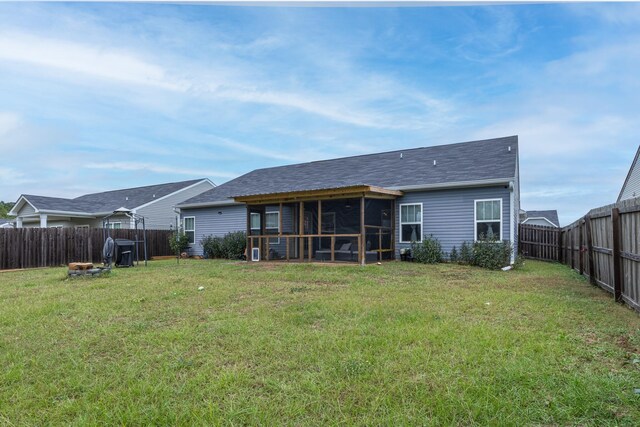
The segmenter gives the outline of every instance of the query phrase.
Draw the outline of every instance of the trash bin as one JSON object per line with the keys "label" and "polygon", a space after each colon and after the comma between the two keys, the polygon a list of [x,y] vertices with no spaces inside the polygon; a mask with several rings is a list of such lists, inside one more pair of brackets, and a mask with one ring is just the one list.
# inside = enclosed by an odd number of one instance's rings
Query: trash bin
{"label": "trash bin", "polygon": [[134,263],[133,254],[135,243],[134,241],[127,239],[115,239],[116,256],[115,265],[118,267],[133,267]]}

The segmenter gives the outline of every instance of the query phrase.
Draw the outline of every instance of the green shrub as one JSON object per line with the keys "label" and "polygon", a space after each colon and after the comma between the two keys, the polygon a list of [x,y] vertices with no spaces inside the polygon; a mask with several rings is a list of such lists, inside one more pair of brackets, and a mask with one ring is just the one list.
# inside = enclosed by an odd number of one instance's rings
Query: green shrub
{"label": "green shrub", "polygon": [[459,255],[456,246],[454,245],[449,255],[449,260],[450,262],[455,263],[459,261]]}
{"label": "green shrub", "polygon": [[460,262],[468,264],[472,264],[473,258],[473,254],[470,246],[466,241],[462,243],[459,256]]}
{"label": "green shrub", "polygon": [[512,252],[512,248],[510,242],[506,241],[497,241],[484,239],[473,242],[472,253],[472,260],[470,264],[489,269],[496,270],[508,265],[509,265]]}
{"label": "green shrub", "polygon": [[224,258],[231,259],[242,259],[245,254],[247,239],[247,234],[243,231],[239,231],[235,232],[231,232],[227,234],[223,237],[222,244],[222,249],[224,254]]}
{"label": "green shrub", "polygon": [[204,253],[207,258],[224,258],[223,243],[223,237],[208,236],[203,238],[200,242]]}
{"label": "green shrub", "polygon": [[169,244],[172,251],[176,255],[181,253],[189,248],[189,238],[183,231],[177,231],[172,233],[169,237]]}
{"label": "green shrub", "polygon": [[443,259],[443,253],[441,245],[439,241],[431,235],[429,236],[424,236],[422,243],[412,243],[412,254],[415,261],[422,263],[440,263]]}
{"label": "green shrub", "polygon": [[204,252],[208,258],[242,259],[244,255],[246,246],[246,233],[242,231],[235,232],[231,232],[222,237],[207,236],[200,241]]}

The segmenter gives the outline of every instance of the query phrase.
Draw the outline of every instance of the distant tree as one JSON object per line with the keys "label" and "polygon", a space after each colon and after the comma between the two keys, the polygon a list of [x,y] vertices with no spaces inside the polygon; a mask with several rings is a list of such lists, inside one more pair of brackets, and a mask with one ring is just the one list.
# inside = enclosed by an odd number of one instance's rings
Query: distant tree
{"label": "distant tree", "polygon": [[14,205],[14,202],[8,202],[0,201],[0,218],[9,218],[8,213]]}

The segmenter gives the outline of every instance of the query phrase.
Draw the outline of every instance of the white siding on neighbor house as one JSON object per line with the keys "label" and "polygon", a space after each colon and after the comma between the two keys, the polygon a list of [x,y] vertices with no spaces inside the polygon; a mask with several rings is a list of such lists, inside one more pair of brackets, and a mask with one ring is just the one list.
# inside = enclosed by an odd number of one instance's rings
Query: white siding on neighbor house
{"label": "white siding on neighbor house", "polygon": [[176,214],[173,209],[177,204],[196,196],[215,187],[208,181],[203,181],[192,187],[160,200],[156,201],[145,207],[139,209],[135,212],[145,217],[145,225],[147,229],[169,229],[171,225],[175,228]]}
{"label": "white siding on neighbor house", "polygon": [[632,169],[629,173],[628,179],[625,184],[620,195],[619,200],[620,201],[636,197],[640,197],[640,158],[632,165]]}
{"label": "white siding on neighbor house", "polygon": [[528,218],[524,223],[528,225],[544,226],[549,227],[555,227],[555,225],[544,219],[540,218]]}
{"label": "white siding on neighbor house", "polygon": [[30,215],[35,213],[35,209],[28,203],[25,202],[20,210],[20,211],[17,212],[17,216],[23,216]]}
{"label": "white siding on neighbor house", "polygon": [[191,246],[190,255],[203,255],[202,247],[199,242],[205,237],[210,236],[216,236],[221,237],[230,232],[239,231],[246,231],[247,222],[246,205],[231,205],[227,206],[210,207],[192,209],[186,208],[181,210],[181,218],[188,217],[195,217],[195,244]]}
{"label": "white siding on neighbor house", "polygon": [[400,243],[400,218],[399,205],[409,203],[422,203],[423,211],[423,224],[422,235],[432,235],[441,243],[443,251],[449,253],[454,245],[459,250],[463,241],[473,242],[475,230],[474,216],[475,200],[482,199],[502,199],[502,240],[510,240],[512,223],[510,207],[510,189],[504,185],[498,187],[487,187],[456,189],[419,192],[408,192],[396,200],[396,256],[399,256],[399,249],[412,247],[410,243]]}

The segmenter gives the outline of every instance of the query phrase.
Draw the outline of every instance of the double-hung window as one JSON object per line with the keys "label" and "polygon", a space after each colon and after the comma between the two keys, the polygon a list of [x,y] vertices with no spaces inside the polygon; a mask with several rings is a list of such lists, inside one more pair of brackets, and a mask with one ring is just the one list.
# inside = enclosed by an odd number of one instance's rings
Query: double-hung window
{"label": "double-hung window", "polygon": [[189,244],[195,244],[195,217],[184,217],[184,232],[188,237]]}
{"label": "double-hung window", "polygon": [[[279,218],[279,211],[273,211],[271,212],[265,212],[265,230],[270,234],[279,234],[280,229]],[[280,244],[279,238],[270,238],[269,241],[270,244]]]}
{"label": "double-hung window", "polygon": [[260,213],[258,213],[254,212],[250,214],[250,227],[252,234],[260,234],[261,228],[260,217]]}
{"label": "double-hung window", "polygon": [[488,240],[501,240],[502,218],[502,199],[489,199],[485,200],[475,200],[475,240],[487,239]]}
{"label": "double-hung window", "polygon": [[422,242],[422,224],[423,220],[422,209],[422,203],[418,203],[414,204],[400,204],[400,242],[405,243],[418,242]]}

